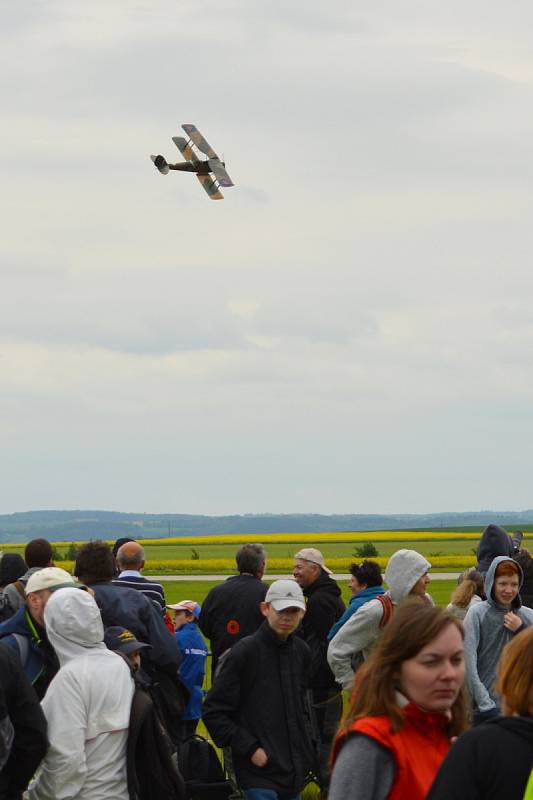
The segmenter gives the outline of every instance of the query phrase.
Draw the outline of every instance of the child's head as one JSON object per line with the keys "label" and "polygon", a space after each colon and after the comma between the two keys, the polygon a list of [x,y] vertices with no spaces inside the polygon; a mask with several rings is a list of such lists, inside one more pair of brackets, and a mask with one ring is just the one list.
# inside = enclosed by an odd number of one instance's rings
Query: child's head
{"label": "child's head", "polygon": [[118,626],[112,626],[105,629],[104,641],[109,650],[122,653],[130,662],[136,671],[141,665],[140,653],[141,649],[150,647],[150,645],[138,641],[133,634],[128,629]]}
{"label": "child's head", "polygon": [[521,572],[519,567],[516,562],[510,559],[505,559],[498,564],[495,571],[494,583],[492,591],[492,595],[495,601],[499,604],[509,608],[517,596],[519,592],[521,581]]}
{"label": "child's head", "polygon": [[286,639],[296,630],[305,613],[306,608],[304,595],[299,585],[293,580],[282,579],[273,582],[269,588],[264,601],[260,606],[262,614],[266,617],[268,624],[279,638]]}
{"label": "child's head", "polygon": [[201,608],[199,604],[191,600],[184,600],[174,604],[168,605],[167,607],[175,612],[174,615],[174,626],[175,630],[179,630],[184,625],[191,622],[196,622],[200,616]]}

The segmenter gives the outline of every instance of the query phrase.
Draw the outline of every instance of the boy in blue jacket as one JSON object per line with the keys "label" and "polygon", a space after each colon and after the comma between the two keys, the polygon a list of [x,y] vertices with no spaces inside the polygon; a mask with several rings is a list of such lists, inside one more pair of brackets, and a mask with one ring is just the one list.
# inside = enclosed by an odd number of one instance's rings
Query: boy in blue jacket
{"label": "boy in blue jacket", "polygon": [[198,629],[197,624],[201,609],[200,605],[190,600],[184,600],[178,603],[166,606],[175,612],[174,623],[175,635],[181,654],[182,659],[179,671],[180,679],[190,693],[189,700],[182,718],[181,725],[182,730],[181,739],[184,740],[195,733],[202,711],[203,691],[202,687],[205,674],[205,664],[208,653],[206,645]]}

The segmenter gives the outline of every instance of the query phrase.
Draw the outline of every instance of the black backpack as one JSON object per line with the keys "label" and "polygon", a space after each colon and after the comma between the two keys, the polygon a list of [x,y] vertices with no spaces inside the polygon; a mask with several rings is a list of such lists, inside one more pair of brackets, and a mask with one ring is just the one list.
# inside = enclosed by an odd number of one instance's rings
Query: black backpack
{"label": "black backpack", "polygon": [[134,676],[135,686],[130,715],[127,749],[127,780],[130,800],[182,800],[186,800],[187,796],[184,782],[178,768],[176,758],[172,751],[171,743],[160,721],[154,703],[147,689]]}
{"label": "black backpack", "polygon": [[233,781],[229,780],[226,776],[215,749],[211,743],[201,736],[193,735],[182,742],[178,749],[178,757],[179,769],[185,781],[187,800],[235,800],[244,797]]}

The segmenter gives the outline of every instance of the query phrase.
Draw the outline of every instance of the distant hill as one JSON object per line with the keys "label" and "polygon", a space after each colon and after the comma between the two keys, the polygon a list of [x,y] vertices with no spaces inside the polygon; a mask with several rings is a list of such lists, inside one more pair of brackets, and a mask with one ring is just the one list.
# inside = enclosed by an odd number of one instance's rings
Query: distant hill
{"label": "distant hill", "polygon": [[42,537],[57,541],[87,540],[100,538],[111,539],[126,536],[137,539],[171,536],[260,533],[349,531],[433,529],[481,529],[491,522],[510,528],[533,529],[533,510],[514,512],[497,512],[489,511],[416,514],[378,515],[350,514],[346,515],[294,514],[253,514],[222,516],[213,516],[174,514],[141,514],[87,510],[69,511],[53,510],[24,512],[0,516],[0,543],[28,541],[33,538]]}

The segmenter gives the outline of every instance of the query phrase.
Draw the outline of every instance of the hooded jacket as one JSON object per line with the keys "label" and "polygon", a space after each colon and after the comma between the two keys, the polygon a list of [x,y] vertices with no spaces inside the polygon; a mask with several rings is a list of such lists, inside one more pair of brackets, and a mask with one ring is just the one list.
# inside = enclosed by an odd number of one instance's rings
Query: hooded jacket
{"label": "hooded jacket", "polygon": [[377,586],[370,586],[360,591],[350,599],[348,606],[342,615],[332,627],[329,632],[327,638],[330,641],[350,617],[363,605],[373,599],[385,593],[385,591],[381,585]]}
{"label": "hooded jacket", "polygon": [[[330,641],[327,653],[328,661],[337,681],[346,689],[350,687],[354,674],[353,663],[367,657],[379,635],[383,609],[382,603],[378,598],[366,603],[354,613]],[[391,555],[384,576],[389,588],[387,593],[395,606],[405,599],[419,579],[431,569],[431,564],[422,556],[414,550],[402,549]]]}
{"label": "hooded jacket", "polygon": [[[50,682],[59,669],[59,665],[56,654],[48,639],[46,630],[33,619],[27,607],[23,605],[11,618],[0,624],[0,641],[12,649],[21,660],[24,672],[37,693],[39,700],[43,698]],[[24,657],[22,653],[22,639],[27,641]]]}
{"label": "hooded jacket", "polygon": [[[508,557],[501,556],[493,559],[485,578],[485,592],[487,599],[470,607],[464,620],[465,640],[464,647],[467,685],[476,711],[483,712],[499,707],[499,699],[494,688],[497,666],[504,646],[516,635],[504,626],[504,618],[509,609],[497,603],[492,594],[496,569],[500,563],[511,560],[519,569],[520,587],[523,579],[521,567]],[[511,605],[511,610],[521,618],[524,627],[533,626],[533,610],[522,607],[519,593]]]}
{"label": "hooded jacket", "polygon": [[451,748],[439,771],[426,800],[502,800],[522,800],[533,763],[533,718],[504,716],[492,719],[479,726],[464,733]]}
{"label": "hooded jacket", "polygon": [[318,690],[330,688],[335,685],[335,678],[328,664],[327,657],[327,636],[332,626],[343,614],[345,607],[338,584],[322,569],[320,574],[314,582],[302,590],[307,600],[306,611],[299,631],[310,648],[311,654],[310,677],[309,681],[311,689]]}
{"label": "hooded jacket", "polygon": [[498,525],[490,524],[485,529],[478,545],[476,554],[478,559],[477,570],[485,576],[493,559],[498,556],[513,557],[513,546],[510,538],[506,531]]}
{"label": "hooded jacket", "polygon": [[103,641],[103,626],[98,607],[90,594],[75,588],[66,588],[55,591],[46,604],[44,616],[49,638],[58,655],[61,666],[41,704],[47,721],[50,747],[35,780],[28,791],[31,800],[128,800],[126,773],[126,749],[130,712],[134,686],[129,668],[121,657],[107,649]]}

